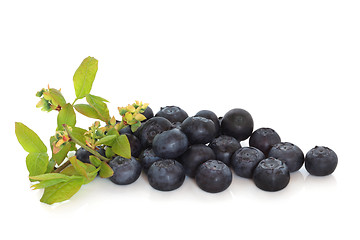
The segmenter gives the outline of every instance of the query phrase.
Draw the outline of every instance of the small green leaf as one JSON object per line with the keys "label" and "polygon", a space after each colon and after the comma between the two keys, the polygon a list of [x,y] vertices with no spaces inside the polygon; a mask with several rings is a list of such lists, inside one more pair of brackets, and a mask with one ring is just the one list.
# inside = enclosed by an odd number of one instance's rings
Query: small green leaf
{"label": "small green leaf", "polygon": [[89,105],[93,107],[98,114],[99,115],[99,119],[107,123],[110,119],[109,109],[108,108],[103,98],[89,94],[86,95],[86,100],[89,104]]}
{"label": "small green leaf", "polygon": [[101,164],[100,173],[99,171],[99,176],[102,178],[107,178],[111,177],[114,173],[113,170],[106,162],[102,161]]}
{"label": "small green leaf", "polygon": [[56,139],[53,135],[50,140],[50,144],[52,152],[52,158],[59,166],[62,163],[67,156],[72,147],[72,144],[69,142],[64,142],[66,143],[62,146],[61,146],[59,151],[55,154],[53,152],[53,142],[57,140]]}
{"label": "small green leaf", "polygon": [[[95,169],[93,171],[89,172],[88,173],[89,178],[87,181],[86,179],[84,184],[86,184],[92,181],[93,180],[94,180],[101,168],[100,166],[97,168],[96,169],[93,165],[89,164],[90,167],[91,165],[91,169]],[[89,170],[90,170],[90,168],[86,169]]]}
{"label": "small green leaf", "polygon": [[127,112],[125,115],[125,117],[124,117],[127,122],[132,121],[133,120],[133,116],[131,112]]}
{"label": "small green leaf", "polygon": [[132,125],[131,124],[131,128],[130,126],[132,132],[136,132],[139,127],[141,126],[141,122],[138,122]]}
{"label": "small green leaf", "polygon": [[52,158],[51,158],[48,163],[46,173],[50,173],[54,171],[54,168],[56,164],[55,160]]}
{"label": "small green leaf", "polygon": [[35,190],[35,189],[39,189],[49,187],[59,183],[67,181],[67,179],[61,178],[56,178],[58,179],[54,179],[44,180],[37,184],[32,185],[31,188]]}
{"label": "small green leaf", "polygon": [[[92,181],[97,175],[97,172],[101,169],[96,169],[94,165],[80,162],[79,165],[80,165],[86,170],[88,178],[87,179],[85,178],[84,184],[86,184]],[[70,176],[83,176],[73,167],[75,166],[71,165],[62,170],[61,173],[62,174]]]}
{"label": "small green leaf", "polygon": [[93,155],[91,155],[90,154],[89,159],[91,163],[92,164],[96,167],[99,167],[100,166],[102,161],[97,157]]}
{"label": "small green leaf", "polygon": [[105,154],[107,158],[112,159],[113,156],[115,156],[115,154],[110,147],[107,147],[105,150]]}
{"label": "small green leaf", "polygon": [[114,153],[120,156],[127,158],[131,158],[131,151],[130,144],[126,135],[121,135],[117,137],[116,138],[112,146],[112,149]]}
{"label": "small green leaf", "polygon": [[85,136],[84,135],[87,131],[87,130],[80,128],[76,127],[72,127],[71,130],[71,134],[73,139],[74,138],[78,141],[84,144],[86,144]]}
{"label": "small green leaf", "polygon": [[142,121],[146,119],[146,118],[143,114],[139,113],[138,113],[136,114],[135,114],[134,118],[138,121]]}
{"label": "small green leaf", "polygon": [[73,108],[71,104],[68,103],[61,109],[58,115],[57,120],[58,127],[57,130],[62,130],[63,128],[62,124],[66,124],[69,126],[74,127],[76,123],[76,115]]}
{"label": "small green leaf", "polygon": [[100,117],[96,110],[91,106],[87,104],[77,104],[73,106],[78,112],[90,118],[96,119],[100,119]]}
{"label": "small green leaf", "polygon": [[40,153],[47,152],[47,149],[45,145],[41,140],[36,133],[29,128],[23,124],[19,122],[15,122],[15,132],[18,140],[24,149],[26,151],[30,153]]}
{"label": "small green leaf", "polygon": [[119,136],[119,133],[117,129],[116,128],[112,128],[108,130],[106,134],[107,134],[107,136],[113,135],[118,136]]}
{"label": "small green leaf", "polygon": [[29,153],[26,158],[26,165],[29,172],[29,176],[34,176],[38,175],[43,174],[47,171],[48,161],[49,163],[49,157],[47,153],[41,152],[39,153]]}
{"label": "small green leaf", "polygon": [[113,142],[114,142],[116,137],[118,136],[116,135],[109,135],[107,136],[106,136],[102,138],[98,141],[96,143],[97,146],[102,145],[112,146]]}
{"label": "small green leaf", "polygon": [[70,199],[75,193],[79,191],[82,185],[84,184],[85,180],[83,177],[75,176],[70,177],[70,178],[63,182],[61,182],[52,186],[45,188],[43,195],[40,201],[47,204],[52,204],[57,202],[61,202]]}
{"label": "small green leaf", "polygon": [[84,176],[86,178],[88,178],[88,175],[85,167],[81,164],[82,162],[77,159],[76,156],[72,156],[74,157],[69,158],[69,160],[79,175]]}
{"label": "small green leaf", "polygon": [[90,93],[98,68],[98,60],[92,57],[88,57],[83,60],[83,61],[79,67],[76,71],[73,77],[74,86],[77,99],[80,99],[84,97],[88,94]]}
{"label": "small green leaf", "polygon": [[42,174],[34,176],[30,176],[29,178],[33,180],[40,181],[55,179],[62,179],[66,178],[67,180],[68,176],[67,175],[59,173],[49,173],[45,174]]}
{"label": "small green leaf", "polygon": [[66,101],[63,96],[61,92],[59,90],[52,88],[51,89],[50,87],[49,92],[52,98],[53,103],[58,105],[62,107],[64,107],[66,105]]}

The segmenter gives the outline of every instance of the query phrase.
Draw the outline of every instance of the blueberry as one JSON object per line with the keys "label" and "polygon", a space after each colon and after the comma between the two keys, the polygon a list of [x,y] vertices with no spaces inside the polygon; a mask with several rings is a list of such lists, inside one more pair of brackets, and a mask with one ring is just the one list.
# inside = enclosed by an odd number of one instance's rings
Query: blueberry
{"label": "blueberry", "polygon": [[210,142],[209,146],[214,152],[216,156],[216,158],[214,158],[223,162],[227,165],[229,166],[231,157],[235,151],[242,147],[241,146],[238,140],[233,137],[225,135],[220,135],[220,136],[214,139]]}
{"label": "blueberry", "polygon": [[163,158],[175,159],[176,158],[183,154],[187,149],[189,144],[187,136],[181,131],[179,129],[175,128],[174,129],[168,130],[158,134],[153,140],[152,147],[155,154],[160,157]]}
{"label": "blueberry", "polygon": [[[89,156],[94,154],[89,152],[85,149],[81,147],[76,151],[76,158],[84,163],[90,163]],[[99,149],[98,147],[96,151],[100,154],[105,157],[105,152],[104,148],[100,147]]]}
{"label": "blueberry", "polygon": [[153,163],[159,160],[161,160],[163,159],[155,155],[154,150],[153,152],[152,148],[148,148],[144,150],[143,150],[141,154],[139,156],[139,160],[142,166],[145,173],[149,172],[148,171],[148,170]]}
{"label": "blueberry", "polygon": [[209,110],[202,110],[195,114],[196,117],[203,117],[212,120],[214,122],[216,131],[216,137],[220,135],[220,122],[216,114],[213,112]]}
{"label": "blueberry", "polygon": [[300,169],[302,166],[304,162],[304,155],[301,149],[297,146],[291,143],[287,142],[281,142],[274,145],[273,146],[270,150],[268,156],[276,158],[284,162],[288,167],[290,172],[294,172]]}
{"label": "blueberry", "polygon": [[133,134],[132,129],[131,131],[131,127],[132,126],[128,125],[127,126],[119,130],[119,134],[123,134],[128,133],[129,134]]}
{"label": "blueberry", "polygon": [[208,160],[217,158],[216,157],[214,151],[209,147],[203,144],[194,144],[196,145],[191,145],[185,153],[181,156],[179,161],[183,166],[185,170],[186,175],[194,179],[198,166]]}
{"label": "blueberry", "polygon": [[188,115],[184,110],[179,107],[175,106],[168,106],[164,107],[161,107],[160,111],[156,113],[155,117],[163,117],[167,119],[171,122],[173,123],[178,122],[183,122],[188,116]]}
{"label": "blueberry", "polygon": [[154,117],[143,123],[140,127],[135,133],[135,134],[140,140],[143,149],[150,147],[151,147],[152,143],[153,140],[156,135],[164,131],[168,130],[172,128],[172,125],[170,121],[165,118],[161,117]]}
{"label": "blueberry", "polygon": [[234,153],[231,158],[231,165],[236,175],[246,178],[252,178],[254,170],[258,164],[261,160],[265,159],[265,156],[263,152],[256,148],[252,147],[243,147],[234,152]]}
{"label": "blueberry", "polygon": [[150,119],[154,116],[152,109],[148,106],[147,106],[145,110],[142,114],[147,118],[143,121],[141,122],[144,122]]}
{"label": "blueberry", "polygon": [[141,173],[142,167],[141,169],[141,165],[133,156],[129,159],[119,156],[117,156],[109,162],[109,166],[113,169],[114,173],[110,178],[110,179],[113,183],[121,185],[125,185],[130,184],[136,181],[139,177]]}
{"label": "blueberry", "polygon": [[175,160],[169,159],[163,159],[165,160],[160,160],[153,163],[150,167],[148,171],[148,180],[150,185],[154,188],[161,191],[169,191],[174,190],[180,187],[183,183],[185,179],[185,174],[183,166]]}
{"label": "blueberry", "polygon": [[200,188],[206,192],[215,193],[221,192],[227,189],[230,185],[232,181],[232,173],[230,169],[227,165],[220,161],[216,160],[208,160],[200,165],[197,170],[195,177],[195,181]]}
{"label": "blueberry", "polygon": [[222,134],[232,136],[236,138],[237,140],[241,141],[246,139],[252,134],[254,123],[252,117],[249,112],[245,110],[237,108],[231,110],[226,113],[221,121],[221,128]]}
{"label": "blueberry", "polygon": [[307,153],[305,159],[305,167],[308,172],[312,175],[319,176],[325,176],[331,174],[335,171],[338,162],[338,158],[335,152],[331,149],[327,147],[321,146],[317,146],[313,148],[308,152]]}
{"label": "blueberry", "polygon": [[181,124],[183,123],[179,122],[175,122],[177,123],[172,123],[172,128],[176,128],[181,130]]}
{"label": "blueberry", "polygon": [[257,187],[263,190],[272,192],[281,190],[287,186],[290,180],[290,173],[288,168],[286,164],[280,160],[272,157],[271,157],[261,160],[255,169],[253,175],[253,181]]}
{"label": "blueberry", "polygon": [[249,141],[249,145],[256,148],[260,150],[266,155],[267,155],[271,147],[275,144],[281,142],[281,138],[280,137],[275,130],[274,130],[270,128],[260,128],[256,130],[255,130],[250,137]]}
{"label": "blueberry", "polygon": [[140,140],[134,135],[129,133],[125,133],[125,134],[127,137],[130,144],[131,152],[131,156],[138,158],[138,157],[142,150],[142,148]]}
{"label": "blueberry", "polygon": [[191,144],[204,144],[208,143],[214,138],[216,134],[216,130],[214,122],[212,120],[202,117],[198,117],[192,116],[194,117],[189,117],[185,119],[182,123],[181,127],[181,131],[182,131],[187,135],[188,139]]}

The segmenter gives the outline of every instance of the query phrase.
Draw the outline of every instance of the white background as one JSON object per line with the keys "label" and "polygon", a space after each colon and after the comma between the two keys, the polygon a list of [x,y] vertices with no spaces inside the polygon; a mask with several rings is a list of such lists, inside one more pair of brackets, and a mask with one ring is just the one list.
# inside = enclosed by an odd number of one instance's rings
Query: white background
{"label": "white background", "polygon": [[[0,32],[1,126],[1,212],[1,235],[10,239],[256,239],[264,238],[271,239],[359,239],[359,145],[359,89],[355,84],[360,80],[360,1],[324,1],[314,0],[292,1],[82,1],[35,1],[0,1]],[[310,177],[304,168],[293,174],[287,189],[274,193],[261,191],[249,180],[234,176],[232,185],[223,193],[209,194],[200,190],[192,179],[187,178],[183,186],[176,191],[162,192],[151,189],[145,176],[129,186],[118,186],[105,179],[98,179],[82,188],[70,201],[50,206],[38,202],[43,191],[30,189],[25,162],[26,153],[17,142],[14,131],[14,121],[22,122],[35,131],[47,145],[56,128],[56,112],[46,113],[34,108],[38,100],[34,94],[43,87],[60,88],[68,103],[75,99],[72,77],[83,58],[91,56],[99,60],[99,69],[91,93],[108,99],[111,114],[119,118],[117,107],[139,100],[149,103],[155,113],[165,105],[178,105],[192,115],[203,109],[209,109],[221,116],[233,108],[244,108],[252,114],[256,127],[270,127],[276,130],[284,140],[298,145],[305,153],[316,145],[325,145],[335,150],[339,158],[338,168],[330,177]],[[78,125],[84,128],[93,122],[78,114]]]}

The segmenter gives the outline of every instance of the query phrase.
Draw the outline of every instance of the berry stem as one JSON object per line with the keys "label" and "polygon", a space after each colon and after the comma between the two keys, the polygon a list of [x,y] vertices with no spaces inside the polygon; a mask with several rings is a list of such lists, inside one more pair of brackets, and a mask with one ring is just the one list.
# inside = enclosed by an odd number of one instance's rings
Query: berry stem
{"label": "berry stem", "polygon": [[65,130],[68,134],[72,141],[79,145],[79,146],[83,148],[97,157],[101,160],[107,162],[108,162],[111,160],[103,156],[96,151],[90,148],[75,138],[73,136],[71,132],[66,124],[63,124],[63,126]]}
{"label": "berry stem", "polygon": [[76,98],[71,105],[74,106],[75,102],[79,99],[77,98]]}
{"label": "berry stem", "polygon": [[56,173],[59,173],[60,172],[68,166],[70,165],[70,161],[68,161],[66,162],[57,168],[52,172]]}

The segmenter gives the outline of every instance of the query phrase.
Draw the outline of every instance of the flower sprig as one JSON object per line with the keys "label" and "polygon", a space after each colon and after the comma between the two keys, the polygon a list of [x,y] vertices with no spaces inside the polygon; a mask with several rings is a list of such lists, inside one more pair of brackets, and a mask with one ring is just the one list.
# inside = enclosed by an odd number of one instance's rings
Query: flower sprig
{"label": "flower sprig", "polygon": [[136,102],[131,105],[130,104],[125,107],[118,107],[119,113],[122,117],[122,125],[131,125],[131,129],[134,133],[141,125],[141,122],[145,120],[147,118],[141,113],[144,113],[149,104],[147,103],[143,103],[140,101],[134,101]]}
{"label": "flower sprig", "polygon": [[[107,163],[116,155],[131,159],[131,148],[127,136],[119,133],[120,129],[128,125],[135,131],[141,125],[140,121],[145,120],[143,113],[148,105],[138,101],[124,108],[118,108],[122,118],[121,122],[116,121],[115,117],[110,117],[106,99],[90,94],[98,67],[98,61],[92,57],[86,57],[73,75],[73,80],[76,98],[72,103],[66,101],[60,90],[48,87],[40,90],[35,95],[41,99],[35,107],[47,112],[58,111],[56,133],[50,139],[51,156],[48,152],[48,148],[35,132],[20,122],[15,122],[15,134],[20,144],[28,154],[26,158],[26,165],[29,172],[29,181],[40,182],[33,185],[33,189],[43,188],[44,192],[40,201],[47,204],[51,204],[68,200],[85,184],[89,183],[98,175],[103,178],[107,178],[113,176],[113,170]],[[77,126],[77,117],[76,112],[93,119],[98,119],[87,130]],[[73,153],[81,147],[90,153],[89,159],[90,163],[85,163],[79,160]],[[98,152],[99,147],[105,149],[105,157]],[[79,100],[86,99],[86,102],[74,104]],[[101,126],[100,121],[106,124]]]}
{"label": "flower sprig", "polygon": [[51,88],[50,89],[49,84],[47,89],[44,88],[37,92],[36,96],[41,98],[39,102],[37,103],[36,108],[40,108],[44,111],[49,112],[53,110],[60,111],[62,107],[67,103],[61,93],[61,89],[57,90],[58,89]]}

